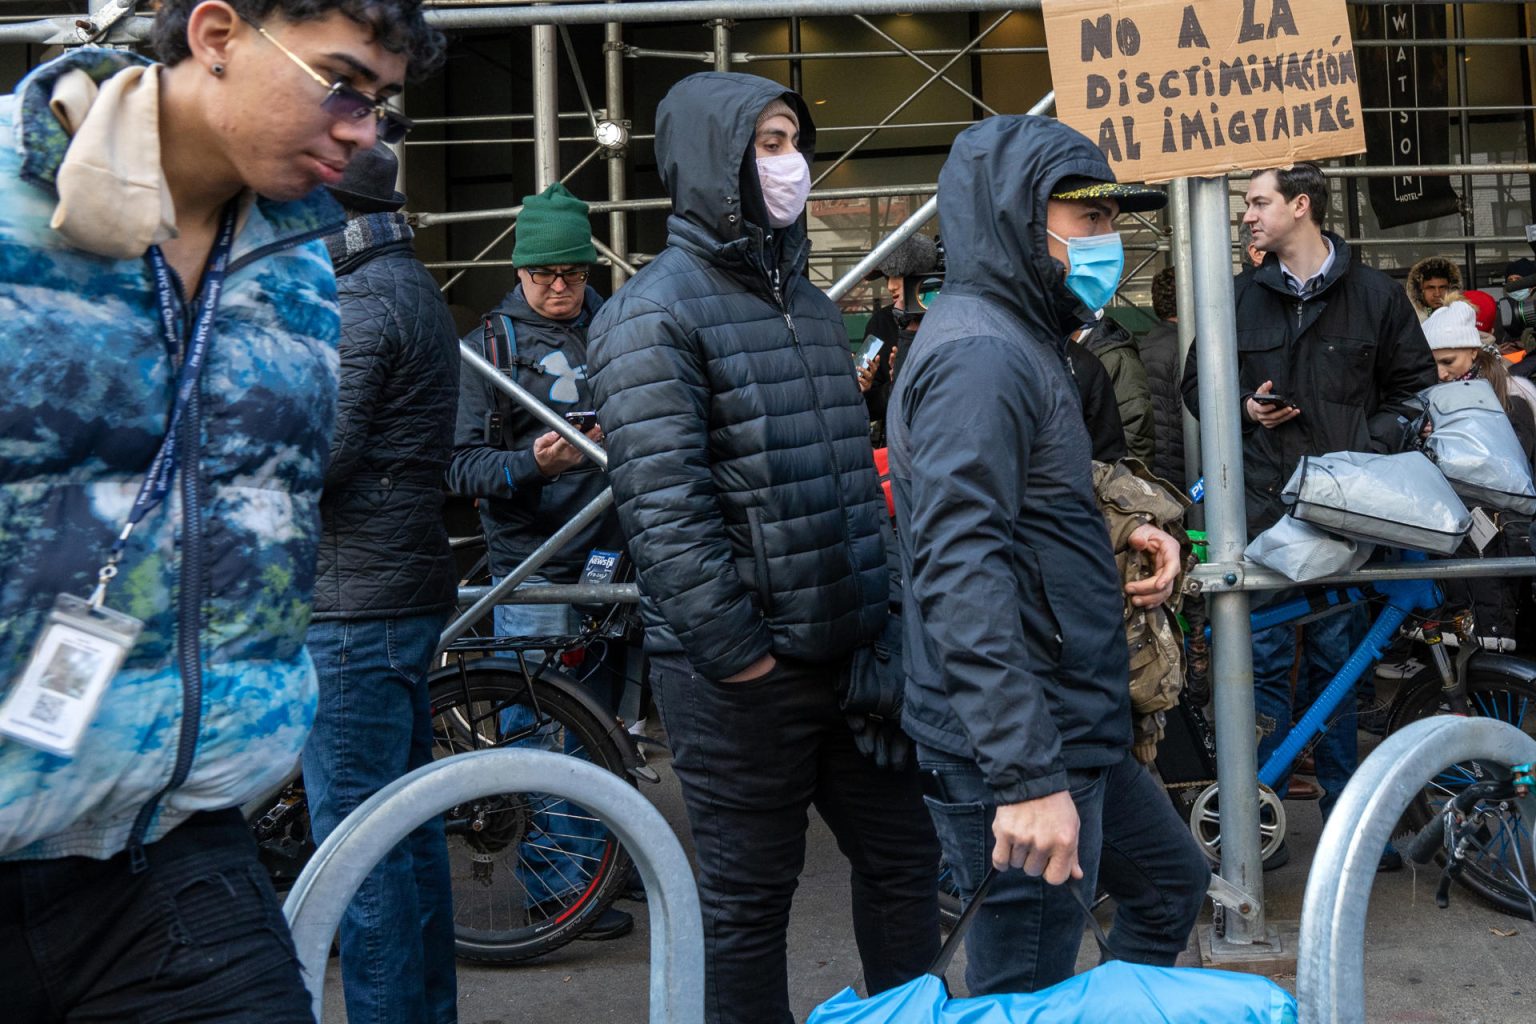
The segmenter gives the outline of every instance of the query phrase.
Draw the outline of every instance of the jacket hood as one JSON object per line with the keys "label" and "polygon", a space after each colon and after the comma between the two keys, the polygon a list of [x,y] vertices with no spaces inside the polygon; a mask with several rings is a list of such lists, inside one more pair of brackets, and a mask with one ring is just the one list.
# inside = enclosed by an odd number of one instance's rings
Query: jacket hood
{"label": "jacket hood", "polygon": [[[814,161],[815,127],[807,106],[797,94],[766,78],[741,73],[707,72],[688,76],[671,89],[658,107],[655,146],[659,172],[674,209],[668,221],[669,240],[703,250],[717,250],[738,243],[757,242],[768,233],[766,209],[757,178],[753,144],[757,116],[769,102],[781,98],[795,111],[800,127],[799,150],[809,162]],[[803,222],[777,232],[785,253],[795,253],[804,239]]]}
{"label": "jacket hood", "polygon": [[1092,329],[1082,342],[1088,350],[1098,355],[1120,348],[1136,349],[1136,339],[1125,327],[1106,314]]}
{"label": "jacket hood", "polygon": [[1426,310],[1422,294],[1423,281],[1431,277],[1443,277],[1447,279],[1451,290],[1462,291],[1462,280],[1458,266],[1452,260],[1439,256],[1431,256],[1420,260],[1411,267],[1406,279],[1406,289],[1411,302],[1416,310]]}
{"label": "jacket hood", "polygon": [[527,301],[522,284],[520,283],[504,297],[493,312],[506,314],[517,322],[536,326],[553,327],[558,329],[571,328],[585,329],[590,325],[604,301],[599,293],[590,285],[585,286],[582,309],[579,315],[567,320],[553,320],[537,312]]}
{"label": "jacket hood", "polygon": [[[12,127],[14,143],[21,160],[20,178],[52,195],[58,195],[57,177],[72,139],[49,106],[59,79],[76,70],[85,72],[93,81],[100,83],[126,68],[151,64],[147,59],[125,51],[80,47],[33,69],[16,87],[16,105]],[[282,201],[255,195],[255,206],[268,224],[256,230],[250,230],[250,218],[244,218],[232,255],[232,264],[237,263],[256,247],[320,235],[339,229],[345,219],[340,205],[321,187],[299,199]]]}
{"label": "jacket hood", "polygon": [[1047,203],[1054,184],[1066,176],[1079,175],[1114,182],[1114,173],[1097,147],[1079,132],[1055,120],[1031,115],[993,116],[963,131],[957,138],[939,176],[939,213],[947,260],[944,293],[972,294],[999,304],[1039,334],[1060,344],[1066,333],[1092,320],[1092,315],[1065,287],[1065,268],[1048,255],[1046,227]]}

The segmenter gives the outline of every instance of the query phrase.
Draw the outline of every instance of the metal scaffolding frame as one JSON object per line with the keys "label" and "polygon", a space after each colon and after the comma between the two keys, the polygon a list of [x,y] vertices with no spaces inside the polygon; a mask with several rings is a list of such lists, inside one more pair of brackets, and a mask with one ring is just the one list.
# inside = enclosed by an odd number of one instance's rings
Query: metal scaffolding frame
{"label": "metal scaffolding frame", "polygon": [[[592,204],[592,211],[610,217],[606,252],[616,288],[642,257],[630,251],[628,213],[668,208],[668,200],[628,196],[624,160],[630,137],[623,85],[623,61],[644,58],[702,63],[720,69],[769,61],[790,61],[791,86],[798,86],[802,61],[852,57],[913,60],[929,74],[921,87],[876,124],[823,129],[863,132],[818,181],[880,132],[935,124],[901,125],[894,120],[922,91],[942,82],[989,112],[985,99],[946,74],[964,56],[1043,53],[1040,47],[982,47],[1011,11],[1038,11],[1041,0],[755,0],[748,6],[737,0],[596,0],[584,3],[433,4],[427,18],[448,32],[525,27],[533,28],[534,112],[487,117],[423,119],[422,124],[531,123],[538,185],[559,179],[560,120],[608,121],[624,129],[619,141],[597,146],[565,175],[600,157],[607,160],[609,199]],[[1214,634],[1213,662],[1222,844],[1221,878],[1247,896],[1247,912],[1225,914],[1226,948],[1274,944],[1273,929],[1266,923],[1260,862],[1251,651],[1248,616],[1249,591],[1274,585],[1240,561],[1246,535],[1232,286],[1231,194],[1226,177],[1175,181],[1166,229],[1161,230],[1152,254],[1165,249],[1185,272],[1178,275],[1181,350],[1198,345],[1203,436],[1191,436],[1191,479],[1203,466],[1206,485],[1205,511],[1211,562],[1204,570]],[[70,45],[137,42],[147,35],[149,19],[132,15],[135,0],[90,0],[89,18],[52,18],[0,24],[0,42]],[[603,24],[604,108],[595,111],[582,85],[584,112],[560,113],[557,101],[558,28]],[[1003,12],[963,47],[936,49],[907,48],[863,16],[884,13],[966,13]],[[933,184],[817,190],[812,199],[930,197],[827,290],[840,300],[895,246],[928,223],[938,208]],[[1472,166],[1465,61],[1456,61],[1460,107],[1423,109],[1459,112],[1462,163],[1411,167],[1332,167],[1326,174],[1351,179],[1399,174],[1459,176],[1468,195],[1473,177],[1536,173],[1536,161]],[[508,598],[563,540],[612,501],[606,491],[497,586],[473,593],[474,604],[444,635],[445,642],[466,630],[495,603]],[[892,49],[807,53],[800,50],[800,18],[853,15]],[[712,47],[707,52],[626,48],[621,25],[636,22],[683,22],[710,26]],[[730,50],[732,21],[749,13],[754,20],[790,18],[791,50],[781,53],[737,53]],[[604,453],[465,346],[464,361],[602,465]],[[455,269],[502,264],[483,259],[512,229],[519,207],[417,214],[421,228],[484,220],[508,221],[507,229],[474,260],[452,262]],[[1449,47],[1459,58],[1473,46],[1532,46],[1525,38],[1467,38],[1463,3],[1453,2],[1453,36],[1416,45]],[[1470,267],[1476,243],[1524,241],[1511,236],[1480,237],[1467,213],[1456,239],[1354,239],[1364,245],[1465,245]],[[1478,569],[1463,563],[1441,563],[1436,571],[1470,575]],[[1523,559],[1509,571],[1536,572],[1536,559]],[[609,593],[614,600],[635,600],[633,587]],[[1496,107],[1502,113],[1531,113],[1531,105]],[[1347,0],[1352,6],[1382,6],[1391,0]],[[1523,0],[1484,0],[1497,6],[1515,6]],[[1034,112],[1048,111],[1052,97],[1047,95]],[[487,140],[453,140],[457,144],[488,144]]]}

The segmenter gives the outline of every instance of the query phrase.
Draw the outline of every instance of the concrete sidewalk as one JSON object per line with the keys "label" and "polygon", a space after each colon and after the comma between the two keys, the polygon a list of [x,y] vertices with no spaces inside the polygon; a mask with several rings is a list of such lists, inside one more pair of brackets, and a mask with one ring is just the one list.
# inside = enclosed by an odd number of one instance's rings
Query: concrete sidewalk
{"label": "concrete sidewalk", "polygon": [[[1366,959],[1368,1009],[1370,1024],[1529,1024],[1536,1019],[1536,978],[1527,976],[1536,966],[1536,925],[1491,911],[1464,889],[1453,887],[1450,908],[1440,911],[1432,900],[1439,872],[1408,870],[1378,877],[1370,905]],[[460,964],[459,1020],[465,1024],[645,1022],[648,1014],[649,942],[645,904],[620,903],[637,917],[635,932],[620,940],[598,943],[577,941],[541,960],[520,967],[494,968]],[[824,824],[813,818],[804,872],[791,921],[789,948],[791,1004],[799,1020],[842,987],[863,982],[850,924],[848,870]],[[1269,918],[1297,922],[1313,850],[1321,828],[1315,803],[1287,803],[1290,864],[1265,876]],[[687,843],[687,825],[674,778],[663,758],[651,759],[664,781],[643,789]],[[326,1022],[344,1020],[339,972],[333,959],[327,978]],[[963,994],[963,953],[948,972],[956,994]],[[1085,937],[1080,966],[1085,970],[1097,961],[1092,940]],[[1274,980],[1294,991],[1295,976],[1279,975]]]}

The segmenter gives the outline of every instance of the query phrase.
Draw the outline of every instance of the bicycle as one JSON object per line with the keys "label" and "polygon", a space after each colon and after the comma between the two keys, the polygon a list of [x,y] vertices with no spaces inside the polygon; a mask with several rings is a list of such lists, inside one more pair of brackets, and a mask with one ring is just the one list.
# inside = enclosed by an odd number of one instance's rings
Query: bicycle
{"label": "bicycle", "polygon": [[1528,863],[1532,837],[1530,822],[1536,819],[1536,802],[1532,798],[1532,764],[1507,767],[1480,760],[1465,766],[1469,773],[1475,770],[1479,775],[1443,802],[1402,851],[1406,859],[1422,865],[1438,860],[1444,865],[1435,896],[1437,907],[1448,908],[1451,881],[1456,881],[1506,913],[1536,921],[1536,893],[1532,889]]}
{"label": "bicycle", "polygon": [[[450,809],[444,817],[453,882],[456,955],[472,962],[510,964],[542,956],[578,938],[622,893],[630,878],[630,862],[616,836],[579,808],[539,793],[502,794]],[[465,637],[445,649],[446,664],[428,676],[435,759],[473,750],[535,743],[581,757],[632,781],[660,781],[622,722],[589,697],[581,683],[564,671],[576,654],[627,636],[628,618],[616,605],[575,636],[521,637]],[[315,849],[301,780],[296,772],[278,792],[246,811],[262,860],[279,892],[288,889]],[[536,875],[552,865],[569,889],[561,893],[529,892]],[[571,824],[585,825],[591,836],[578,835]]]}
{"label": "bicycle", "polygon": [[[1274,788],[1288,776],[1296,760],[1326,728],[1365,670],[1378,659],[1389,642],[1412,619],[1411,636],[1429,652],[1430,668],[1404,683],[1388,711],[1388,733],[1430,714],[1451,713],[1495,717],[1528,730],[1536,729],[1536,715],[1526,715],[1536,697],[1536,664],[1516,656],[1481,649],[1469,614],[1444,617],[1441,589],[1430,580],[1389,580],[1361,586],[1332,586],[1251,614],[1252,630],[1308,621],[1361,602],[1383,605],[1364,638],[1283,742],[1259,769],[1261,856],[1267,860],[1275,854],[1285,836],[1285,810]],[[1212,865],[1220,863],[1219,786],[1210,780],[1189,807],[1190,826]],[[1415,830],[1425,824],[1448,797],[1476,778],[1465,766],[1453,766],[1410,807],[1404,821]],[[1214,767],[1214,747],[1205,742],[1190,760]],[[1454,661],[1446,652],[1446,624],[1459,643]],[[1398,563],[1426,561],[1424,553],[1405,551],[1398,554]],[[1197,786],[1198,780],[1188,780],[1180,785]]]}

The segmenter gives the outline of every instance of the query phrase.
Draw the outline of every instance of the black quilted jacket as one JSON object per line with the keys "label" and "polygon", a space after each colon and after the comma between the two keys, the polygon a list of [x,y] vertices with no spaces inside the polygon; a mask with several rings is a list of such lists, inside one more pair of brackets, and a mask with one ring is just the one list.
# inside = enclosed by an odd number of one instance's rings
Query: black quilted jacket
{"label": "black quilted jacket", "polygon": [[430,274],[413,254],[409,229],[397,214],[373,214],[352,220],[347,230],[327,239],[337,273],[342,320],[341,373],[337,422],[321,504],[324,534],[319,549],[315,595],[315,619],[395,617],[443,610],[454,603],[456,578],[442,517],[443,478],[452,450],[459,372],[458,343],[453,321]]}
{"label": "black quilted jacket", "polygon": [[824,662],[839,658],[879,635],[888,609],[888,576],[880,526],[885,513],[868,438],[868,421],[839,311],[803,274],[806,243],[803,225],[769,235],[757,226],[767,222],[750,152],[756,114],[781,95],[799,111],[801,151],[810,154],[815,132],[803,103],[780,85],[749,75],[704,72],[675,86],[659,108],[656,145],[660,170],[673,203],[667,248],[606,304],[590,330],[589,358],[600,421],[607,438],[610,480],[644,595],[648,650],[684,653],[702,677],[718,679],[738,673],[764,654]]}

